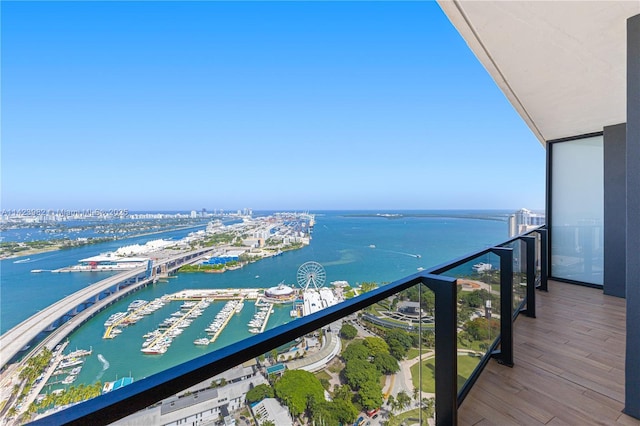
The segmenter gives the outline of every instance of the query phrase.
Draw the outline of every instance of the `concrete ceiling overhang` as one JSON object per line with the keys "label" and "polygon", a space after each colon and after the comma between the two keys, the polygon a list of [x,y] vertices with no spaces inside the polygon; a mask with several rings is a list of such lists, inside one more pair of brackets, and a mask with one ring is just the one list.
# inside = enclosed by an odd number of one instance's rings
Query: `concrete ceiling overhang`
{"label": "concrete ceiling overhang", "polygon": [[640,0],[626,1],[482,1],[438,0],[439,5],[517,111],[544,146],[546,141],[602,131],[604,126],[626,122],[626,22],[629,17],[640,14]]}

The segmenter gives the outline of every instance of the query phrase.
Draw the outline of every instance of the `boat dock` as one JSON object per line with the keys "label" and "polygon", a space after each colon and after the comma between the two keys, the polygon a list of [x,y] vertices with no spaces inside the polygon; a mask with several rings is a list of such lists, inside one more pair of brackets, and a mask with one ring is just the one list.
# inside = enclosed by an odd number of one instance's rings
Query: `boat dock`
{"label": "boat dock", "polygon": [[269,304],[269,309],[265,312],[267,312],[262,325],[260,329],[260,333],[261,333],[265,330],[268,323],[268,321],[273,310],[273,308],[274,304]]}
{"label": "boat dock", "polygon": [[183,321],[187,320],[188,318],[194,311],[202,309],[201,303],[196,303],[186,311],[166,329],[163,331],[158,333],[154,338],[150,340],[146,348],[141,349],[142,352],[146,354],[160,354],[164,353],[172,341],[174,336],[174,330],[182,327]]}
{"label": "boat dock", "polygon": [[90,356],[92,353],[92,348],[91,346],[89,350],[79,349],[77,349],[74,351],[66,355],[62,356],[63,361],[64,360],[81,357]]}
{"label": "boat dock", "polygon": [[[232,311],[227,314],[221,325],[218,329],[212,336],[209,341],[211,342],[209,343],[214,343],[215,341],[226,327],[233,316],[235,312],[236,305],[234,305]],[[237,303],[242,303],[242,299]]]}
{"label": "boat dock", "polygon": [[169,296],[169,300],[176,301],[195,301],[204,299],[221,300],[230,300],[239,299],[256,300],[263,294],[265,289],[260,288],[230,289],[210,289],[184,290]]}
{"label": "boat dock", "polygon": [[117,335],[112,333],[118,326],[122,325],[126,325],[133,324],[139,320],[144,313],[143,312],[151,303],[145,303],[134,310],[130,311],[126,315],[119,319],[113,322],[113,324],[107,327],[103,336],[103,339],[112,339]]}
{"label": "boat dock", "polygon": [[248,324],[249,328],[249,332],[254,333],[262,333],[265,329],[272,311],[274,304],[258,300],[254,307],[258,308],[255,313],[252,319]]}

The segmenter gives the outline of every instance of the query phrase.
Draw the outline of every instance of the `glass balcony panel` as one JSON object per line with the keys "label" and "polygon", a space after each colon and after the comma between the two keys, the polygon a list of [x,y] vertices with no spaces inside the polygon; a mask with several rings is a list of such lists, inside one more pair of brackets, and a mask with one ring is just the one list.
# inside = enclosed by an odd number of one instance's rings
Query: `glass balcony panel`
{"label": "glass balcony panel", "polygon": [[[352,424],[362,417],[366,421],[394,418],[421,419],[433,418],[435,410],[435,336],[434,332],[435,296],[425,285],[416,285],[282,345],[213,377],[203,377],[200,383],[183,390],[119,421],[115,424],[203,424],[223,422],[245,425],[253,422],[259,424],[270,419],[275,424],[290,424],[295,419],[323,424]],[[290,303],[280,306],[248,309],[252,312],[274,313],[278,309],[291,308]],[[162,360],[163,354],[149,356],[150,362]],[[360,289],[360,295],[368,289]]]}
{"label": "glass balcony panel", "polygon": [[515,241],[501,245],[501,247],[509,248],[513,249],[513,297],[512,312],[515,314],[519,309],[521,305],[526,298],[527,274],[527,255],[526,250],[527,248],[525,242],[521,240],[515,240]]}
{"label": "glass balcony panel", "polygon": [[500,261],[497,255],[490,253],[472,259],[461,265],[442,274],[448,276],[458,278],[458,302],[457,311],[458,335],[457,339],[458,345],[458,391],[462,388],[474,371],[482,358],[486,355],[500,333]]}

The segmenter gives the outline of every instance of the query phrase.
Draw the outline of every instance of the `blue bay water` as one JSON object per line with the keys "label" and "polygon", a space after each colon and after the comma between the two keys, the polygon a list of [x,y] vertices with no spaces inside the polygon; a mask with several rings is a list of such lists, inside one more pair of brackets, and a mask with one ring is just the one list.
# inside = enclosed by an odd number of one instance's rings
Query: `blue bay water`
{"label": "blue bay water", "polygon": [[[253,303],[248,301],[240,314],[236,314],[215,343],[205,347],[194,346],[193,340],[206,335],[204,330],[225,302],[215,302],[177,338],[165,354],[158,356],[143,355],[140,351],[143,340],[142,335],[156,328],[159,323],[180,308],[180,302],[173,302],[129,327],[113,340],[102,339],[104,322],[112,313],[125,310],[129,303],[136,299],[149,300],[184,289],[211,288],[264,288],[274,286],[283,281],[288,284],[295,284],[298,267],[306,261],[320,262],[326,270],[327,281],[346,280],[353,286],[369,281],[381,283],[390,282],[416,272],[420,268],[430,267],[507,239],[507,225],[505,221],[485,220],[460,216],[467,215],[496,217],[507,212],[440,212],[443,217],[409,217],[395,218],[350,216],[355,212],[323,212],[317,214],[312,240],[309,246],[248,265],[241,269],[220,274],[182,274],[141,290],[110,306],[69,337],[69,351],[76,348],[93,349],[93,355],[87,358],[76,384],[110,381],[131,374],[136,380],[249,336],[247,324],[254,313]],[[31,257],[33,263],[13,264],[14,259],[2,261],[2,332],[61,297],[107,276],[103,274],[30,274],[31,269],[51,269],[76,263],[78,259],[116,248],[124,243],[117,242]],[[277,307],[268,324],[270,328],[289,321],[290,304]],[[167,236],[163,234],[146,238],[153,239]],[[409,215],[419,212],[405,212]]]}
{"label": "blue bay water", "polygon": [[[175,231],[102,243],[75,248],[2,260],[0,266],[0,333],[3,333],[27,318],[58,300],[96,282],[108,277],[114,274],[108,272],[64,273],[54,274],[49,272],[31,273],[30,270],[39,269],[47,271],[78,264],[78,260],[109,251],[113,251],[122,246],[136,244],[143,244],[148,241],[161,238],[168,239],[181,239],[189,233],[199,229],[204,229],[204,226],[192,229]],[[30,259],[23,263],[14,263],[26,259]]]}

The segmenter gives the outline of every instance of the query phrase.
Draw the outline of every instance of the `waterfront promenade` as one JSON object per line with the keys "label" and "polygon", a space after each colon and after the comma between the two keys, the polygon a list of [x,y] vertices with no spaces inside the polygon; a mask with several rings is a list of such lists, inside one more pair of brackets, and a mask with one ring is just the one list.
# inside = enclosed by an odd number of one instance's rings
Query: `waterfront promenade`
{"label": "waterfront promenade", "polygon": [[[147,278],[142,278],[147,271],[146,267],[139,267],[102,280],[76,292],[58,301],[9,330],[0,337],[0,368],[4,368],[25,346],[29,344],[41,333],[46,331],[58,321],[64,321],[65,317],[72,318],[74,324],[80,324],[118,298],[137,288],[148,284],[157,279],[157,275],[153,274]],[[194,262],[215,249],[213,247],[180,254],[166,259],[154,262],[153,267],[154,271],[166,267],[167,274],[185,264]],[[100,299],[100,295],[111,292],[112,288],[118,288],[119,284],[136,278],[136,282],[114,292],[105,298]],[[79,307],[85,307],[92,304],[91,309],[85,309],[78,312],[73,312]],[[78,326],[62,328],[71,332]],[[60,338],[64,338],[66,334]]]}

